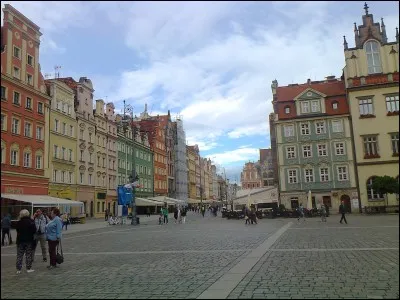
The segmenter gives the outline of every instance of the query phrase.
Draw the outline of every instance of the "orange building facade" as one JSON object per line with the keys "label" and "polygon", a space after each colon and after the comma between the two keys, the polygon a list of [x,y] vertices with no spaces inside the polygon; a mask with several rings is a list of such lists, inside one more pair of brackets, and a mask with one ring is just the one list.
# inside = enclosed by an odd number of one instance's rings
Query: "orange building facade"
{"label": "orange building facade", "polygon": [[44,195],[48,195],[48,180],[45,176],[45,169],[48,165],[48,150],[45,146],[48,136],[45,117],[48,113],[50,97],[46,93],[44,79],[41,73],[39,64],[40,28],[11,6],[6,4],[4,10],[4,21],[1,30],[1,193]]}

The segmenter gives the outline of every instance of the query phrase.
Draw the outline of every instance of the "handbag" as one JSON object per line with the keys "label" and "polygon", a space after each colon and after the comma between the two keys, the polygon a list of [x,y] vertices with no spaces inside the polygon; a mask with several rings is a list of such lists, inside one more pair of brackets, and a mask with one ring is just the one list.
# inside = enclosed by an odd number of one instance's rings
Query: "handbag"
{"label": "handbag", "polygon": [[[61,239],[58,246],[57,245],[56,261],[57,264],[62,264],[64,261],[63,253],[62,248]],[[59,249],[61,250],[59,253]]]}

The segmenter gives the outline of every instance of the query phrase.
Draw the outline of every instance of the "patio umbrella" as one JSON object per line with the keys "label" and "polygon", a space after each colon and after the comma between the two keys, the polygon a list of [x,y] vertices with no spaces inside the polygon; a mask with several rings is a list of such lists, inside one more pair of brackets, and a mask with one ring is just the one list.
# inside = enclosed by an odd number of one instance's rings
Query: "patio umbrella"
{"label": "patio umbrella", "polygon": [[311,210],[313,208],[312,205],[312,197],[311,190],[309,190],[308,193],[307,208],[307,209]]}

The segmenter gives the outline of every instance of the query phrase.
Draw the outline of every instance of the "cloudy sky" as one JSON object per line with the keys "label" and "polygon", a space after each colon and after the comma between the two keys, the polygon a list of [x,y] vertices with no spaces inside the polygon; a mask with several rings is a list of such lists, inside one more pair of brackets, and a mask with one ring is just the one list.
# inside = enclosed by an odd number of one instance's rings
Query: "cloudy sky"
{"label": "cloudy sky", "polygon": [[[271,81],[276,78],[280,85],[306,82],[307,78],[318,81],[329,75],[340,76],[344,67],[343,48],[343,35],[346,35],[350,47],[354,45],[353,23],[360,25],[364,2],[157,2],[33,2],[1,1],[12,5],[41,27],[42,37],[40,61],[43,73],[54,73],[54,65],[61,65],[61,77],[71,76],[78,80],[82,75],[91,78],[95,89],[95,97],[114,102],[119,110],[124,99],[133,106],[138,115],[147,103],[150,114],[165,114],[169,108],[173,116],[182,115],[189,145],[198,144],[202,155],[210,158],[226,170],[226,175],[232,180],[238,179],[244,162],[258,159],[259,149],[270,147],[268,117],[272,109]],[[384,17],[389,41],[395,40],[395,28],[399,22],[399,4],[395,1],[382,2],[367,2],[376,20]]]}

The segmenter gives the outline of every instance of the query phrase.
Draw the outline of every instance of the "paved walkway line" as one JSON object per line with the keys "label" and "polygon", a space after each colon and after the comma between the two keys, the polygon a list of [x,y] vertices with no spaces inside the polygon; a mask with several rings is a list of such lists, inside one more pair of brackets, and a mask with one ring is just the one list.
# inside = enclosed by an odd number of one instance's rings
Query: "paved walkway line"
{"label": "paved walkway line", "polygon": [[306,252],[321,251],[319,252],[328,251],[373,251],[392,250],[399,250],[399,248],[393,247],[389,247],[387,248],[333,248],[327,249],[319,248],[299,249],[271,249],[268,251],[277,252]]}
{"label": "paved walkway line", "polygon": [[226,299],[233,290],[268,250],[279,238],[282,235],[288,230],[292,223],[290,222],[282,227],[276,232],[255,249],[250,252],[247,256],[220,278],[199,296],[197,299]]}
{"label": "paved walkway line", "polygon": [[399,226],[369,226],[361,227],[363,226],[358,227],[354,226],[348,226],[344,224],[345,225],[343,225],[336,227],[322,227],[324,226],[318,227],[293,227],[289,229],[292,230],[307,230],[312,229],[316,230],[327,229],[362,229],[381,228],[399,228]]}
{"label": "paved walkway line", "polygon": [[[249,252],[252,250],[250,249],[220,249],[216,250],[169,250],[161,251],[163,250],[157,251],[135,251],[113,252],[80,252],[82,253],[76,252],[65,252],[62,254],[67,255],[121,255],[144,254],[170,254],[193,253],[208,253],[239,252]],[[1,254],[1,256],[15,256],[15,252],[11,254]],[[35,255],[39,256],[43,255],[40,253],[35,253]]]}

